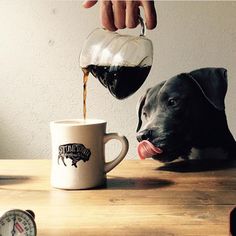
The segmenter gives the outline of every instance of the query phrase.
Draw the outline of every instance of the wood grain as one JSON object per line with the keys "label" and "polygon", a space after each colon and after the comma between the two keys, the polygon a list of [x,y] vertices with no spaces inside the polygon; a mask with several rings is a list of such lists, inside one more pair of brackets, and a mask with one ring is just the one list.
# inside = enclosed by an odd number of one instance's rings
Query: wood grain
{"label": "wood grain", "polygon": [[32,209],[35,213],[39,236],[112,235],[191,235],[215,235],[229,235],[229,213],[236,203],[236,162],[203,163],[199,162],[179,162],[164,166],[157,162],[150,160],[141,161],[135,160],[125,160],[119,166],[109,173],[106,187],[91,190],[69,191],[55,189],[50,187],[50,160],[0,160],[0,213],[13,208]]}

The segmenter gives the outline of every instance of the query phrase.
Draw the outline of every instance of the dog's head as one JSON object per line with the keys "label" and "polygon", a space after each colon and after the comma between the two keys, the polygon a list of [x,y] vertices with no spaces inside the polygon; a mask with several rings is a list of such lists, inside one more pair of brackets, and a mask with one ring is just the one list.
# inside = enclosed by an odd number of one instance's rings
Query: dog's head
{"label": "dog's head", "polygon": [[[224,114],[224,100],[227,89],[227,73],[226,69],[220,68],[204,68],[187,73],[182,73],[147,90],[146,94],[141,98],[137,106],[138,118],[137,137],[138,141],[147,140],[156,146],[162,149],[163,153],[153,158],[165,162],[171,161],[181,156],[183,157],[188,156],[191,149],[196,141],[200,144],[204,137],[204,132],[209,129],[215,129],[212,125],[218,114]],[[142,123],[142,118],[146,121],[141,131]]]}

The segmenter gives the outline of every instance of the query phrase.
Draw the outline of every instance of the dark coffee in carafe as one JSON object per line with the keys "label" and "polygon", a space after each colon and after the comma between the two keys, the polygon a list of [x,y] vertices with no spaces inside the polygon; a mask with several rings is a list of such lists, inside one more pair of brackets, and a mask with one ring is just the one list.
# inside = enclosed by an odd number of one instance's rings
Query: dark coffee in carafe
{"label": "dark coffee in carafe", "polygon": [[152,66],[137,67],[121,66],[109,66],[89,65],[88,67],[82,68],[83,74],[83,118],[86,119],[87,111],[86,103],[87,95],[87,84],[89,73],[92,73],[94,77],[98,79],[104,87],[108,88],[110,92],[114,97],[118,99],[122,99],[126,98],[136,92],[141,86],[144,82]]}
{"label": "dark coffee in carafe", "polygon": [[151,66],[133,66],[135,67],[129,66],[115,66],[107,65],[109,66],[94,65],[90,65],[86,67],[86,71],[88,71],[93,74],[93,76],[97,78],[101,83],[104,87],[108,88],[110,92],[114,97],[118,99],[122,99],[126,98],[136,92],[141,86],[144,82],[149,73]]}

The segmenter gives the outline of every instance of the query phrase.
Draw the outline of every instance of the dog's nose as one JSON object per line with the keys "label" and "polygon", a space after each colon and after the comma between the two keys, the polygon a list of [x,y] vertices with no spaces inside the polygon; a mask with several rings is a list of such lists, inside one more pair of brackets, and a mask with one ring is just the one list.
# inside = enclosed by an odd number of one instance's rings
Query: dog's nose
{"label": "dog's nose", "polygon": [[142,142],[140,141],[151,139],[152,135],[152,130],[148,129],[146,129],[144,130],[139,132],[136,137],[139,142]]}

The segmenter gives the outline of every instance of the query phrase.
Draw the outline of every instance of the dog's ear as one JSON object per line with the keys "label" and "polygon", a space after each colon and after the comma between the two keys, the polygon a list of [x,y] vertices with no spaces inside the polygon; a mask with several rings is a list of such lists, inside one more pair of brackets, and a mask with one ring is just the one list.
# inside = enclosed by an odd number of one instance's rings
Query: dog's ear
{"label": "dog's ear", "polygon": [[225,108],[224,100],[227,90],[227,70],[223,68],[202,68],[204,69],[199,69],[191,72],[188,74],[191,79],[195,82],[202,92],[205,97],[216,109],[220,110],[224,110]]}
{"label": "dog's ear", "polygon": [[140,129],[142,125],[142,118],[141,120],[142,114],[142,110],[145,103],[146,98],[148,93],[150,89],[150,88],[146,91],[145,95],[142,96],[139,100],[136,107],[137,114],[138,118],[138,122],[136,131],[137,133]]}

